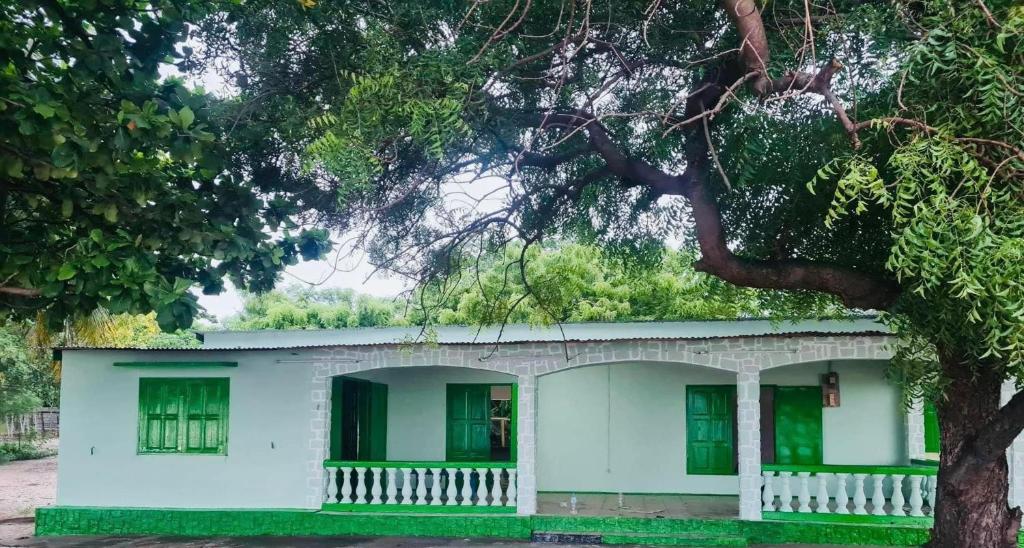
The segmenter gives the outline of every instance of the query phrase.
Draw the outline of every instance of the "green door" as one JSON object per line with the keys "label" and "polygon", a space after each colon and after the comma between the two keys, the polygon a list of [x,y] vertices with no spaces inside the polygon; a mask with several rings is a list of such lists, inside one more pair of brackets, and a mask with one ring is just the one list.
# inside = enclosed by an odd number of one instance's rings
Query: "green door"
{"label": "green door", "polygon": [[735,423],[735,397],[736,387],[728,385],[716,385],[714,386],[687,386],[687,404],[686,413],[687,444],[686,467],[687,474],[706,475],[727,475],[735,473],[734,427]]}
{"label": "green door", "polygon": [[790,465],[822,465],[822,407],[820,387],[776,387],[774,401],[775,439],[775,463]]}
{"label": "green door", "polygon": [[358,379],[335,377],[332,382],[330,441],[330,457],[337,460],[376,461],[386,461],[387,419],[387,385]]}
{"label": "green door", "polygon": [[447,392],[446,459],[451,462],[478,461],[490,460],[491,447],[490,442],[490,385],[448,384]]}

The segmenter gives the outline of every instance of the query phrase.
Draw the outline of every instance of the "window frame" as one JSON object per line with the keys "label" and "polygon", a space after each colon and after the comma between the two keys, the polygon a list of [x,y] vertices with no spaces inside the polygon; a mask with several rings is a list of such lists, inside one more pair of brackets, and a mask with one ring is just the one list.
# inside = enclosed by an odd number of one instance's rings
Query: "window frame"
{"label": "window frame", "polygon": [[[227,452],[230,409],[230,377],[139,377],[139,388],[137,436],[137,455],[189,455],[226,456]],[[208,394],[211,387],[220,387],[220,398],[219,411],[216,419],[219,425],[216,450],[197,450],[188,448],[188,438],[190,418],[190,387],[205,386]],[[153,407],[150,396],[153,389],[159,390],[163,386],[173,386],[179,399],[177,407],[177,418],[178,428],[175,448],[160,448],[156,449],[147,447],[148,424],[150,411]],[[211,413],[204,412],[203,421],[208,420]]]}

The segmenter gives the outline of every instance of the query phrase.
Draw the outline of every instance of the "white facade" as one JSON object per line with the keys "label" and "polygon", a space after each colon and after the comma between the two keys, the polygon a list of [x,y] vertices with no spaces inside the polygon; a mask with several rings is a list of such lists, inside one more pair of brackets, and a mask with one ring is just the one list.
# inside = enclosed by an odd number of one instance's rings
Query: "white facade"
{"label": "white facade", "polygon": [[[823,410],[824,464],[905,465],[909,460],[907,419],[899,403],[899,391],[884,378],[887,337],[861,325],[845,334],[830,324],[807,334],[733,336],[724,339],[643,337],[643,324],[636,324],[619,339],[549,342],[533,334],[504,344],[458,342],[416,345],[329,339],[330,332],[321,332],[322,346],[304,338],[305,347],[272,349],[278,333],[227,334],[196,351],[64,350],[62,421],[57,504],[71,506],[203,508],[319,508],[323,502],[330,419],[330,378],[349,375],[389,385],[387,459],[437,461],[445,458],[445,384],[452,383],[518,383],[518,458],[519,512],[533,513],[538,491],[741,494],[741,517],[759,516],[760,462],[757,397],[759,384],[816,386],[829,366],[841,376],[842,406]],[[137,455],[140,376],[161,377],[228,377],[231,383],[227,455]],[[691,383],[738,386],[739,476],[687,476],[686,471],[685,392]],[[238,367],[133,365],[114,367],[113,362],[161,362],[238,362]],[[261,349],[227,348],[246,345],[246,340]]]}

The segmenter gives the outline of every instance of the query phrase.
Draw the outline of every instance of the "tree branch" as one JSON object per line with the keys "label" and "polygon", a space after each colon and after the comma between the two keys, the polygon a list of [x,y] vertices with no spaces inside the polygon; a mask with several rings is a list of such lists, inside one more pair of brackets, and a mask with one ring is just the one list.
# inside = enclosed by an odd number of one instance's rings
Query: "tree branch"
{"label": "tree branch", "polygon": [[5,294],[25,298],[36,298],[41,296],[41,291],[33,288],[25,288],[6,286],[0,286],[0,294]]}

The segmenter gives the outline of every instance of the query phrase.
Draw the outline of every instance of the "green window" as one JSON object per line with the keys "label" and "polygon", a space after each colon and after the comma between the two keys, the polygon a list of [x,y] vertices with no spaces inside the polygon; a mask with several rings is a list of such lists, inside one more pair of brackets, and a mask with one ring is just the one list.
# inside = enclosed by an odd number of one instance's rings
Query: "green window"
{"label": "green window", "polygon": [[940,453],[940,440],[939,427],[936,408],[932,402],[925,403],[923,413],[924,417],[925,451],[928,453]]}
{"label": "green window", "polygon": [[139,385],[139,453],[157,453],[226,454],[228,418],[229,378],[141,378]]}
{"label": "green window", "polygon": [[708,386],[687,386],[686,403],[686,432],[687,442],[686,473],[696,475],[727,475],[736,473],[735,442],[735,401],[736,387],[731,385],[710,385]]}
{"label": "green window", "polygon": [[822,464],[822,407],[820,387],[779,387],[774,388],[775,464],[816,465]]}

